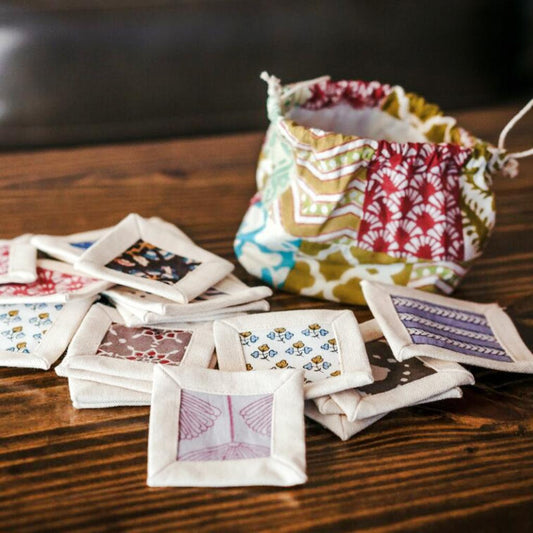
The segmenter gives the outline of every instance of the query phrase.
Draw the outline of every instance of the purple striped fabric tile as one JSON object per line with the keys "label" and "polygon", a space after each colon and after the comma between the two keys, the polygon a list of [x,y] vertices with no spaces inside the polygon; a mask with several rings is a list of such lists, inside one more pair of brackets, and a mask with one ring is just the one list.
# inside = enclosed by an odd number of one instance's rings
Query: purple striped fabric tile
{"label": "purple striped fabric tile", "polygon": [[412,298],[396,296],[391,296],[392,302],[399,317],[409,334],[413,343],[434,345],[463,354],[504,362],[513,362],[495,336],[485,316],[481,314],[432,303]]}

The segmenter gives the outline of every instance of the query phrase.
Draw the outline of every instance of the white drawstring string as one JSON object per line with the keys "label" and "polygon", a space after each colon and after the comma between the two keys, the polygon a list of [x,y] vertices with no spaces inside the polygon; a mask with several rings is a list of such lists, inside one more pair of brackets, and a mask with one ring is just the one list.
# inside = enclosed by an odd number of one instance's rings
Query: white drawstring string
{"label": "white drawstring string", "polygon": [[275,76],[271,76],[267,71],[262,71],[259,77],[268,84],[268,96],[275,99],[276,103],[281,110],[281,99],[287,98],[301,89],[315,85],[324,81],[328,81],[332,78],[328,76],[321,76],[312,80],[300,81],[289,86],[284,90],[282,90],[280,79]]}
{"label": "white drawstring string", "polygon": [[[498,144],[498,149],[501,151],[505,151],[505,142],[507,135],[510,131],[515,125],[533,106],[533,98],[508,122],[508,123],[502,130],[499,137]],[[508,153],[507,158],[517,159],[522,158],[533,155],[533,148],[520,152]]]}

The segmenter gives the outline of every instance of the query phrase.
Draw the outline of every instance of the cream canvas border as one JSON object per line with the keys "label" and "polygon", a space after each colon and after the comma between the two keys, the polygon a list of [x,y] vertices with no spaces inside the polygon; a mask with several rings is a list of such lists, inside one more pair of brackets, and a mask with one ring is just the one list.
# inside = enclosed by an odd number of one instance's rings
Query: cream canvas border
{"label": "cream canvas border", "polygon": [[245,355],[240,341],[239,332],[281,326],[288,328],[294,327],[298,328],[307,323],[317,322],[330,323],[337,341],[339,364],[342,375],[303,385],[305,398],[310,399],[340,391],[372,383],[373,379],[363,340],[360,334],[358,324],[353,313],[347,310],[338,311],[318,309],[320,310],[295,310],[253,315],[245,315],[214,322],[214,332],[217,356],[220,369],[228,371],[246,371]]}
{"label": "cream canvas border", "polygon": [[61,357],[67,346],[77,330],[79,325],[89,309],[94,299],[88,298],[65,303],[53,323],[43,336],[42,340],[32,352],[28,354],[0,350],[0,366],[27,368],[35,368],[44,370],[48,370],[55,361]]}
{"label": "cream canvas border", "polygon": [[[123,360],[117,358],[95,355],[99,346],[109,327],[113,323],[124,324],[119,313],[115,309],[97,303],[89,311],[79,328],[70,345],[66,356],[56,370],[59,375],[70,377],[86,378],[90,375],[108,375],[108,385],[120,385],[125,380],[135,380],[146,383],[147,388],[142,392],[149,392],[154,368],[157,364],[138,361]],[[180,365],[190,365],[204,367],[208,367],[212,360],[214,345],[211,322],[197,325],[187,325],[187,330],[192,332],[192,336]],[[154,329],[174,329],[173,324],[167,324]]]}
{"label": "cream canvas border", "polygon": [[270,288],[265,286],[249,287],[233,275],[230,274],[212,287],[227,294],[200,301],[192,301],[187,304],[179,304],[162,297],[148,293],[140,295],[131,292],[127,287],[113,287],[104,293],[114,303],[131,309],[131,313],[142,319],[150,320],[160,315],[181,319],[195,315],[199,315],[260,300],[271,296],[273,292]]}
{"label": "cream canvas border", "polygon": [[[31,237],[31,244],[43,252],[53,257],[71,264],[74,264],[84,252],[85,250],[71,246],[71,242],[96,241],[113,229],[113,226],[109,227],[61,236],[38,234]],[[158,217],[151,217],[149,220],[154,223],[159,224],[170,231],[175,231],[177,235],[187,240],[190,240],[180,229]]]}
{"label": "cream canvas border", "polygon": [[183,316],[158,315],[141,311],[114,303],[115,307],[122,317],[127,326],[158,325],[171,322],[181,323],[195,323],[209,321],[213,321],[240,315],[250,312],[262,312],[269,311],[271,305],[265,300],[259,300],[257,301],[226,308],[208,313],[188,315],[184,314]]}
{"label": "cream canvas border", "polygon": [[[305,445],[305,434],[302,391],[303,375],[302,371],[289,371],[282,373],[264,372],[225,372],[187,367],[158,367],[154,373],[154,384],[150,416],[148,446],[148,468],[147,485],[152,486],[191,486],[212,487],[266,485],[290,486],[306,482]],[[202,392],[210,394],[243,395],[273,394],[271,453],[270,457],[221,461],[177,461],[179,426],[180,398],[182,390]]]}
{"label": "cream canvas border", "polygon": [[[390,412],[387,412],[360,420],[350,421],[332,400],[328,400],[328,405],[336,412],[328,413],[321,412],[315,402],[311,401],[306,402],[304,411],[306,416],[328,429],[343,440],[347,440],[376,422],[387,415]],[[453,398],[462,398],[462,393],[461,389],[457,387],[431,397],[423,401],[411,405],[418,405]]]}
{"label": "cream canvas border", "polygon": [[[448,297],[399,286],[367,281],[361,281],[361,287],[368,304],[374,316],[379,323],[396,359],[403,361],[412,357],[425,356],[486,368],[503,371],[529,373],[533,373],[533,355],[521,339],[514,325],[508,315],[496,304],[481,304]],[[392,303],[391,296],[400,296],[422,300],[426,302],[481,314],[485,316],[495,336],[508,355],[515,362],[509,363],[501,362],[463,354],[444,348],[427,344],[414,344],[407,330],[401,321]]]}
{"label": "cream canvas border", "polygon": [[68,380],[70,396],[72,401],[73,406],[77,409],[100,408],[108,408],[128,406],[149,406],[151,399],[151,392],[145,393],[130,389],[126,389],[115,385],[113,386],[85,379],[73,378],[69,377]]}
{"label": "cream canvas border", "polygon": [[[136,214],[130,214],[120,222],[87,250],[83,254],[74,265],[77,270],[122,285],[155,294],[180,303],[187,303],[204,292],[231,272],[234,267],[230,262],[211,253],[180,237],[177,233],[164,228],[160,224],[143,218]],[[166,251],[196,260],[202,263],[174,284],[167,284],[157,280],[146,279],[108,268],[104,266],[120,255],[139,239],[143,240]]]}
{"label": "cream canvas border", "polygon": [[9,246],[8,269],[7,273],[0,275],[0,284],[7,283],[29,283],[34,282],[37,278],[36,268],[37,258],[37,251],[30,243],[30,235],[23,235],[11,240],[0,240],[0,246]]}
{"label": "cream canvas border", "polygon": [[[62,303],[73,300],[86,298],[94,296],[111,286],[109,282],[94,279],[93,282],[78,290],[66,293],[56,293],[49,295],[24,296],[0,295],[0,304],[9,303]],[[88,277],[74,270],[71,265],[58,261],[45,259],[37,260],[37,267],[43,268],[67,274],[78,277]]]}
{"label": "cream canvas border", "polygon": [[370,426],[384,417],[387,413],[377,416],[354,422],[349,422],[346,416],[341,414],[324,414],[320,412],[313,401],[306,401],[304,412],[306,417],[316,422],[336,435],[342,440],[345,441]]}
{"label": "cream canvas border", "polygon": [[471,373],[457,363],[424,357],[418,358],[426,365],[434,369],[436,373],[384,392],[376,394],[363,395],[355,389],[346,390],[332,395],[328,398],[315,400],[318,410],[323,414],[328,414],[334,412],[339,412],[346,415],[348,421],[352,422],[376,416],[411,405],[428,402],[430,398],[439,397],[451,390],[461,386],[474,384],[475,380]]}

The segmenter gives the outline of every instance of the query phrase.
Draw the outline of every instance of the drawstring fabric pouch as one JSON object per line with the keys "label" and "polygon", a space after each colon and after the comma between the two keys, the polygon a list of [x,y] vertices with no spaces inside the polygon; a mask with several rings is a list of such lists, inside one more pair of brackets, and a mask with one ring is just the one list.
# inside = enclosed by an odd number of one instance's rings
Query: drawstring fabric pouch
{"label": "drawstring fabric pouch", "polygon": [[24,235],[11,240],[0,240],[0,284],[7,283],[29,283],[33,282],[37,279],[36,266],[36,250],[30,243],[30,236]]}
{"label": "drawstring fabric pouch", "polygon": [[533,100],[505,126],[496,147],[475,137],[434,105],[398,86],[362,81],[332,81],[327,77],[283,86],[278,78],[263,73],[262,77],[268,84],[267,110],[270,122],[257,167],[257,190],[235,238],[234,247],[237,258],[247,271],[277,288],[307,296],[354,304],[366,304],[358,282],[365,279],[413,287],[433,292],[452,293],[477,257],[481,255],[495,224],[495,202],[491,178],[498,171],[511,178],[517,174],[517,160],[533,154],[533,149],[512,153],[505,148],[506,135],[533,104]]}

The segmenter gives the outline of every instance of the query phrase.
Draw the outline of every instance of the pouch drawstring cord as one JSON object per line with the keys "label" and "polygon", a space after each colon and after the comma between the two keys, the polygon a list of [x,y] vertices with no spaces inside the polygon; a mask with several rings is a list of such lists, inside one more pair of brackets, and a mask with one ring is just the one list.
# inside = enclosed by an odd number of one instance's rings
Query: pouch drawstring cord
{"label": "pouch drawstring cord", "polygon": [[501,154],[505,154],[502,163],[502,170],[503,174],[513,179],[518,173],[518,164],[517,159],[524,158],[533,155],[533,148],[518,152],[512,152],[506,153],[505,144],[506,137],[511,130],[521,118],[526,115],[533,106],[533,99],[532,99],[517,113],[516,113],[502,130],[498,140],[497,151],[495,154],[496,157]]}
{"label": "pouch drawstring cord", "polygon": [[330,80],[330,76],[323,76],[314,79],[298,82],[287,87],[283,91],[280,79],[264,71],[260,74],[260,78],[268,84],[268,94],[267,111],[269,119],[272,123],[282,115],[282,99],[287,98],[299,90],[322,82]]}

